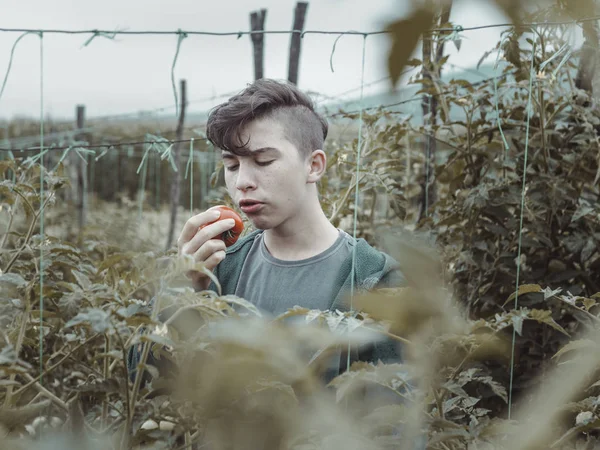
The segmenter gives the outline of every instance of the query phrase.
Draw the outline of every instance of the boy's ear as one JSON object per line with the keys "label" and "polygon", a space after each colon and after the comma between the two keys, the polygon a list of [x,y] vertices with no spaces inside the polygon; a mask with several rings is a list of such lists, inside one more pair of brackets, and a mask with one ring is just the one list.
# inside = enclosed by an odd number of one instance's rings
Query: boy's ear
{"label": "boy's ear", "polygon": [[327,166],[327,158],[325,152],[321,150],[314,150],[308,159],[308,170],[307,183],[314,183],[318,182],[325,173]]}

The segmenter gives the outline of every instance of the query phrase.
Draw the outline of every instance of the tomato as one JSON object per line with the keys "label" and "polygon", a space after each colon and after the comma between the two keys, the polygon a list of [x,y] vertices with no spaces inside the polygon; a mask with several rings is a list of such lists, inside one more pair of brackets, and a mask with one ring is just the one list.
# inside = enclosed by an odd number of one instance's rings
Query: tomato
{"label": "tomato", "polygon": [[[240,215],[234,210],[224,205],[218,205],[209,209],[216,209],[220,211],[221,215],[217,221],[228,219],[234,219],[235,222],[234,227],[226,231],[219,236],[220,239],[224,241],[227,247],[231,246],[236,242],[243,231],[244,227],[242,219]],[[201,229],[208,225],[215,222],[210,223],[200,227]]]}

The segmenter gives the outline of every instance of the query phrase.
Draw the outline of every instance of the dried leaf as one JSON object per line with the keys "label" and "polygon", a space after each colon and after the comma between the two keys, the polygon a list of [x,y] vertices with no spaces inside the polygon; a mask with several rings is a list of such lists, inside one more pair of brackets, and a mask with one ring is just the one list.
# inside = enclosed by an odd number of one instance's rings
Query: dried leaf
{"label": "dried leaf", "polygon": [[552,310],[545,310],[534,309],[530,311],[530,318],[537,321],[548,325],[567,336],[569,336],[566,330],[557,323],[552,317]]}
{"label": "dried leaf", "polygon": [[510,302],[516,298],[517,298],[517,293],[519,297],[526,294],[531,293],[538,293],[543,291],[540,285],[536,284],[528,284],[524,285],[521,285],[515,293],[514,291],[504,303],[503,306]]}
{"label": "dried leaf", "polygon": [[27,424],[42,413],[45,409],[49,407],[51,403],[48,399],[40,402],[16,408],[10,408],[8,409],[4,408],[0,409],[0,425],[10,431],[16,428]]}
{"label": "dried leaf", "polygon": [[522,24],[521,11],[521,3],[517,0],[495,0],[496,5],[505,13],[514,25],[518,25]]}
{"label": "dried leaf", "polygon": [[430,10],[423,8],[419,8],[410,14],[406,19],[402,19],[388,25],[386,29],[390,32],[392,43],[388,59],[388,70],[393,86],[397,83],[409,59],[413,53],[421,36],[425,32],[432,26],[434,15]]}
{"label": "dried leaf", "polygon": [[564,346],[557,352],[551,358],[560,358],[564,354],[570,351],[585,349],[595,349],[596,345],[594,342],[588,339],[581,339],[577,340],[573,340]]}

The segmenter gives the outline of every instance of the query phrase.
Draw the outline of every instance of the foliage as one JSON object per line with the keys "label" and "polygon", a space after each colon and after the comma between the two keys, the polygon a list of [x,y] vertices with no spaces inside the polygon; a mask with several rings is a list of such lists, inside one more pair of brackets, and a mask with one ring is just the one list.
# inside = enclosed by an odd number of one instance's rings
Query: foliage
{"label": "foliage", "polygon": [[[3,204],[12,214],[29,212],[30,227],[10,230],[1,256],[4,339],[0,356],[4,407],[0,422],[6,434],[4,448],[34,445],[27,440],[49,435],[64,449],[86,438],[91,448],[174,448],[187,442],[210,443],[215,448],[259,447],[264,448],[396,448],[415,434],[427,433],[429,448],[463,448],[468,445],[501,447],[498,440],[513,430],[499,417],[509,397],[506,383],[494,377],[494,366],[507,369],[511,343],[502,334],[513,327],[521,334],[529,322],[566,333],[545,309],[522,309],[503,312],[488,320],[468,319],[447,293],[435,253],[403,236],[388,235],[388,243],[413,287],[361,295],[355,300],[362,314],[296,309],[269,321],[245,300],[212,292],[193,293],[182,274],[194,266],[170,252],[123,250],[95,237],[80,246],[46,235],[42,243],[39,232],[40,205],[45,202],[47,214],[56,196],[54,190],[66,181],[44,171],[44,195],[39,195],[40,166],[27,169],[18,162],[4,161],[2,171],[15,171],[17,183],[3,183]],[[356,363],[325,388],[317,380],[328,364],[328,354],[339,346],[360,345],[385,335],[405,345],[406,357],[402,364]],[[127,378],[126,350],[131,345],[143,345],[160,358],[170,360],[177,369],[158,378],[158,368],[142,364],[156,378],[146,386]],[[536,286],[524,286],[522,291],[567,303],[582,323],[596,323],[595,298],[576,297]],[[587,397],[561,407],[573,425],[555,428],[574,434],[589,430],[595,422],[593,399]],[[555,357],[561,360],[595,344],[595,340],[574,340]],[[163,323],[158,321],[159,312],[174,308],[178,312]],[[306,354],[317,356],[306,365]],[[40,289],[43,293],[43,311],[40,307]]]}
{"label": "foliage", "polygon": [[[600,253],[598,113],[589,94],[571,86],[572,59],[559,56],[566,43],[563,27],[539,28],[532,34],[521,28],[507,32],[495,50],[503,74],[473,86],[464,80],[415,79],[424,94],[439,96],[439,117],[420,125],[392,110],[364,111],[358,161],[359,139],[329,145],[329,172],[319,187],[323,205],[333,224],[350,231],[357,213],[357,235],[377,244],[398,259],[409,286],[358,294],[354,304],[360,312],[293,309],[275,319],[267,319],[246,300],[213,292],[192,292],[183,274],[204,268],[157,246],[155,233],[131,218],[136,205],[125,203],[123,211],[100,209],[105,218],[86,229],[84,241],[67,225],[72,219],[56,200],[71,180],[30,160],[1,160],[0,204],[4,228],[0,243],[0,402],[1,448],[144,448],[186,448],[192,443],[212,448],[321,449],[410,449],[422,434],[430,449],[494,448],[591,448],[598,445]],[[325,387],[318,381],[338,351],[386,337],[403,346],[403,363],[357,362]],[[127,350],[133,345],[142,349],[141,369],[154,376],[149,384],[127,376]],[[435,159],[426,158],[421,147],[429,136],[438,142]],[[512,18],[531,19],[515,13],[512,2],[500,2]],[[427,183],[436,186],[435,202],[424,196]],[[398,222],[424,236],[422,241],[398,228]],[[572,15],[572,2],[559,2]],[[356,123],[359,114],[347,113],[346,118]]]}
{"label": "foliage", "polygon": [[[569,58],[567,29],[554,27],[537,27],[537,32],[507,31],[496,47],[481,59],[497,54],[498,76],[474,85],[460,78],[449,81],[417,79],[423,95],[439,96],[440,118],[435,125],[420,125],[391,111],[371,112],[365,115],[365,156],[361,170],[358,234],[372,242],[378,240],[379,228],[393,226],[403,219],[406,226],[428,234],[444,257],[447,278],[457,298],[471,318],[493,320],[498,315],[507,314],[511,308],[545,311],[560,328],[524,324],[517,333],[513,393],[517,395],[535,384],[555,363],[550,358],[575,335],[583,331],[581,314],[569,303],[585,301],[592,314],[598,313],[593,297],[600,289],[600,179],[599,114],[590,93],[576,88],[571,80],[578,59]],[[438,151],[432,183],[438,192],[437,202],[429,204],[424,220],[418,221],[415,204],[423,206],[427,163],[422,150],[423,143],[430,135],[436,139]],[[356,154],[357,141],[335,150],[337,166],[343,186],[353,187],[354,172],[349,155]],[[352,195],[341,209],[332,215],[345,227],[354,218]],[[493,373],[504,385],[508,385],[509,372],[502,366]],[[516,285],[538,285],[534,290],[521,290],[515,295]],[[344,197],[328,184],[329,198]],[[549,296],[547,290],[561,292],[564,297]],[[382,191],[387,193],[382,204]]]}

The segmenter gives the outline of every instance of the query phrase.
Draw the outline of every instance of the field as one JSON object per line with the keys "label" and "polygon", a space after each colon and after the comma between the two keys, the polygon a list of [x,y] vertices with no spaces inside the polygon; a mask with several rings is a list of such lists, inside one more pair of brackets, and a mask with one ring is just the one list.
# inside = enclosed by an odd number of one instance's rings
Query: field
{"label": "field", "polygon": [[[73,126],[47,121],[48,144],[60,147],[35,160],[36,151],[2,152],[0,190],[0,445],[4,449],[294,449],[599,449],[600,341],[600,116],[592,89],[580,79],[583,55],[564,57],[566,29],[549,25],[525,31],[513,28],[496,47],[503,75],[475,85],[460,79],[441,84],[432,60],[408,61],[408,52],[391,47],[402,65],[430,67],[429,76],[418,80],[429,114],[416,123],[400,112],[382,108],[342,114],[333,121],[326,149],[330,168],[319,186],[324,211],[335,225],[385,251],[400,262],[407,286],[357,293],[347,310],[319,311],[296,308],[274,319],[266,317],[246,300],[212,291],[194,292],[184,273],[203,267],[179,256],[169,232],[174,124],[147,122],[110,123],[78,136],[50,136]],[[174,229],[175,237],[189,217],[216,203],[229,203],[218,158],[202,137],[202,123],[189,123],[183,133],[183,140],[195,139],[192,160],[187,142],[180,146],[181,191]],[[403,362],[356,362],[327,386],[319,384],[330,354],[339,348],[360,348],[376,340],[402,347]],[[2,139],[34,136],[41,125],[37,121],[16,120],[4,125]],[[142,364],[151,380],[127,376],[127,351],[132,345],[142,349]],[[160,319],[167,308],[177,312],[166,321]],[[437,32],[430,39],[438,45],[445,33]],[[401,72],[391,63],[390,75]]]}

